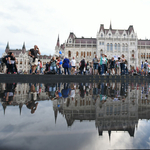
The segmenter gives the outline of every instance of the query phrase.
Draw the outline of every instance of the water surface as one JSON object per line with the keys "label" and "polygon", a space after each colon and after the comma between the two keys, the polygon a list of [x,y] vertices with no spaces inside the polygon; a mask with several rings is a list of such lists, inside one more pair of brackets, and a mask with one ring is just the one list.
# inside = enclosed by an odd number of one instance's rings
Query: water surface
{"label": "water surface", "polygon": [[150,83],[140,83],[142,84],[132,83],[111,82],[109,83],[54,83],[46,84],[38,83],[34,84],[30,83],[0,83],[0,116],[1,120],[0,129],[0,149],[27,149],[31,150],[36,149],[52,149],[58,150],[67,149],[80,150],[117,149],[146,149],[150,148],[150,125],[149,121],[150,115]]}

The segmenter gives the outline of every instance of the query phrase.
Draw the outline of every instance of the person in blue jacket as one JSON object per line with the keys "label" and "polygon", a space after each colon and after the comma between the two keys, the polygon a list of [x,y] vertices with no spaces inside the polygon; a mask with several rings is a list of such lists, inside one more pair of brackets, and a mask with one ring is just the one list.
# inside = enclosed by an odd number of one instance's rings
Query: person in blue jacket
{"label": "person in blue jacket", "polygon": [[69,70],[70,64],[70,62],[68,58],[66,57],[63,61],[63,66],[65,74],[66,76],[66,70],[68,73],[69,76],[70,74]]}

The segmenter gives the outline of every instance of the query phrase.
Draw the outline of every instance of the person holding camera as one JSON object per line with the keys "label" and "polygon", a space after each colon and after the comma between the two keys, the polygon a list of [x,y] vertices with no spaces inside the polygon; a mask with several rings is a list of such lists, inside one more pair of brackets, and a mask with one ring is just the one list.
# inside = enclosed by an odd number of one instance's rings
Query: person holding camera
{"label": "person holding camera", "polygon": [[32,73],[30,74],[35,74],[35,71],[38,64],[38,61],[37,54],[41,55],[39,54],[41,54],[39,49],[37,45],[34,45],[34,48],[30,49],[28,54],[32,59],[31,67]]}

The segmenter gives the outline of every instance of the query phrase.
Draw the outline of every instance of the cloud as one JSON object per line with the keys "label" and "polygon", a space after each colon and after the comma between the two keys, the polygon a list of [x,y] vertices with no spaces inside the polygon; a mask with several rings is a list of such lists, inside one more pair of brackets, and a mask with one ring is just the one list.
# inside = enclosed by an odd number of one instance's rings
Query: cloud
{"label": "cloud", "polygon": [[[21,43],[26,42],[26,47],[29,48],[36,44],[40,46],[42,54],[53,54],[55,47],[58,35],[59,34],[61,44],[67,40],[69,32],[73,31],[78,38],[82,36],[87,37],[96,37],[96,34],[99,29],[100,23],[104,24],[105,28],[109,28],[109,24],[111,19],[113,29],[126,29],[132,24],[134,28],[137,33],[139,38],[150,38],[150,30],[149,32],[150,21],[146,18],[149,11],[150,2],[147,0],[140,1],[140,0],[132,1],[128,0],[124,1],[117,0],[111,1],[112,0],[101,1],[95,0],[91,1],[81,0],[72,1],[66,0],[54,0],[56,1],[48,0],[31,0],[27,1],[13,0],[1,0],[0,5],[0,31],[1,35],[0,42],[3,43],[11,42],[10,47],[18,48],[17,46],[23,44]],[[0,55],[4,52],[6,46],[0,46],[3,50],[0,49]]]}

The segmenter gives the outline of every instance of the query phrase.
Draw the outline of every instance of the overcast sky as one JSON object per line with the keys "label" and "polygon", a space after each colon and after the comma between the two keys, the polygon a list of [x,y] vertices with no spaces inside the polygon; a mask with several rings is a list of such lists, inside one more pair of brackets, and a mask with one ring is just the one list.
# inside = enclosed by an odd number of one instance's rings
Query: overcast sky
{"label": "overcast sky", "polygon": [[150,39],[150,21],[149,16],[150,0],[94,0],[90,1],[86,0],[76,0],[74,1],[68,0],[12,0],[0,0],[0,56],[5,52],[6,45],[9,40],[10,48],[13,49],[17,49],[22,48],[23,42],[25,42],[27,50],[33,47],[36,43],[40,49],[42,54],[54,54],[55,46],[59,33],[60,43],[64,43],[68,37],[70,32],[74,32],[77,37],[96,37],[96,34],[99,29],[100,24],[104,24],[104,28],[109,28],[110,22],[111,20],[113,29],[128,29],[129,25],[133,25],[134,29],[137,34],[139,39],[143,39],[147,38]]}

